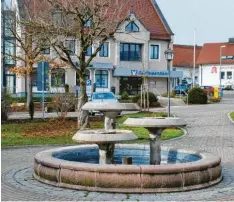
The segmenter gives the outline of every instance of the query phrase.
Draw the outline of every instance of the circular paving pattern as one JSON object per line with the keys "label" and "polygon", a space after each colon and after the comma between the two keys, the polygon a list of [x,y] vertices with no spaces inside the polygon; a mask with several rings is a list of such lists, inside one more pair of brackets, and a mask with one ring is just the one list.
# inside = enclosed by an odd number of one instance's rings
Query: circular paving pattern
{"label": "circular paving pattern", "polygon": [[7,172],[2,174],[2,181],[9,186],[18,189],[25,191],[50,197],[57,197],[69,200],[97,200],[96,197],[98,197],[98,200],[110,200],[116,198],[118,201],[127,199],[132,200],[141,200],[139,201],[148,200],[204,200],[220,198],[224,197],[228,195],[234,195],[234,168],[230,168],[223,166],[223,179],[221,183],[212,187],[204,189],[193,191],[176,193],[144,194],[119,194],[105,193],[93,192],[81,191],[65,189],[44,184],[39,182],[33,178],[33,167],[24,167],[15,170],[11,170]]}

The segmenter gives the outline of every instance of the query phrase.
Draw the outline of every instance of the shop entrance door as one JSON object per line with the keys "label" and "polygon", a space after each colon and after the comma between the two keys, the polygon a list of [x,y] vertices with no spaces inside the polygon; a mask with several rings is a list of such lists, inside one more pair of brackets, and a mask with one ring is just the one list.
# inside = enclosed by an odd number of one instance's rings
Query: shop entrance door
{"label": "shop entrance door", "polygon": [[124,91],[128,92],[129,95],[136,95],[141,93],[142,78],[140,77],[121,77],[120,82],[120,93],[124,92]]}

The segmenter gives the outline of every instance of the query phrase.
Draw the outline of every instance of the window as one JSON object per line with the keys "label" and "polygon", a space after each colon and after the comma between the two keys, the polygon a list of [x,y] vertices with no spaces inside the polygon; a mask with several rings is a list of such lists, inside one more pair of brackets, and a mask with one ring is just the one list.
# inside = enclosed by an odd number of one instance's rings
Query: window
{"label": "window", "polygon": [[225,72],[221,72],[221,79],[225,79]]}
{"label": "window", "polygon": [[89,20],[85,23],[84,27],[86,28],[90,28],[92,23],[92,22],[93,21]]}
{"label": "window", "polygon": [[66,40],[65,42],[65,46],[69,52],[70,54],[71,55],[75,55],[75,40]]}
{"label": "window", "polygon": [[130,32],[139,32],[139,27],[134,23],[136,22],[131,21],[133,22],[131,22],[125,27],[125,31]]}
{"label": "window", "polygon": [[65,85],[65,70],[63,69],[52,69],[51,72],[51,86],[54,87],[64,87]]}
{"label": "window", "polygon": [[104,43],[102,46],[100,51],[99,52],[99,57],[108,57],[109,55],[108,51],[109,53],[109,43]]}
{"label": "window", "polygon": [[150,59],[159,59],[159,45],[150,45]]}
{"label": "window", "polygon": [[15,57],[15,42],[12,38],[11,40],[6,40],[5,43],[5,63],[8,64],[15,64],[14,55]]}
{"label": "window", "polygon": [[[86,70],[86,74],[85,78],[86,82],[88,80],[90,80],[90,71],[88,70]],[[76,71],[76,85],[80,85],[80,81],[78,73]]]}
{"label": "window", "polygon": [[41,53],[48,55],[50,54],[50,47],[46,49]]}
{"label": "window", "polygon": [[85,56],[86,55],[87,56],[91,56],[92,54],[92,46],[89,46],[87,49]]}
{"label": "window", "polygon": [[95,73],[95,77],[96,87],[99,88],[108,88],[108,71],[106,70],[96,70]]}
{"label": "window", "polygon": [[120,60],[123,61],[141,61],[141,51],[142,45],[140,44],[135,44],[121,43],[120,46]]}
{"label": "window", "polygon": [[229,71],[227,73],[227,79],[232,79],[232,73],[233,72]]}
{"label": "window", "polygon": [[37,69],[35,68],[33,68],[32,73],[32,86],[37,86]]}
{"label": "window", "polygon": [[4,11],[5,17],[5,37],[13,37],[13,35],[16,30],[16,22],[15,24],[16,20],[14,19],[15,17],[15,12],[8,10],[9,11]]}

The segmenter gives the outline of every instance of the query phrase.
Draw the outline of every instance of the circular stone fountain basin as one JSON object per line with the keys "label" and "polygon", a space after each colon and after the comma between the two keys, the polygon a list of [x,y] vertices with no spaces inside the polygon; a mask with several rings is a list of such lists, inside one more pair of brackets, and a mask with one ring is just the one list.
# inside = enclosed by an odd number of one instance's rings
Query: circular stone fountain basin
{"label": "circular stone fountain basin", "polygon": [[[162,147],[162,165],[147,165],[149,146],[143,145],[116,145],[115,156],[118,164],[98,164],[98,147],[95,145],[82,145],[48,150],[39,153],[35,156],[34,167],[34,177],[42,182],[56,186],[82,190],[127,193],[143,193],[164,192],[185,191],[203,188],[213,185],[221,181],[221,159],[210,153],[184,150],[179,150]],[[120,165],[121,157],[133,157],[133,165]]]}
{"label": "circular stone fountain basin", "polygon": [[135,140],[139,138],[131,131],[127,130],[108,130],[100,129],[98,130],[89,130],[79,131],[74,135],[72,139],[77,142],[79,143],[96,144],[101,144],[114,143],[126,141]]}

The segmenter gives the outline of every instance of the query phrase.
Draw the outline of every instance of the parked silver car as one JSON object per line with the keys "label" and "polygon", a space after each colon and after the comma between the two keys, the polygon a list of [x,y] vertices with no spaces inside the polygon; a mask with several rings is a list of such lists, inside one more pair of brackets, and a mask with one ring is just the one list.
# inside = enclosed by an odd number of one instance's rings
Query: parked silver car
{"label": "parked silver car", "polygon": [[[115,93],[109,92],[94,92],[91,97],[89,101],[92,102],[97,102],[95,103],[102,102],[106,102],[115,103],[119,102],[115,95],[113,94]],[[92,110],[88,112],[93,116],[97,113],[101,113],[99,111],[95,111]]]}

